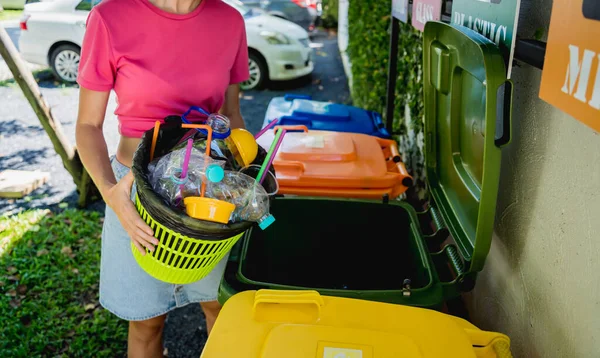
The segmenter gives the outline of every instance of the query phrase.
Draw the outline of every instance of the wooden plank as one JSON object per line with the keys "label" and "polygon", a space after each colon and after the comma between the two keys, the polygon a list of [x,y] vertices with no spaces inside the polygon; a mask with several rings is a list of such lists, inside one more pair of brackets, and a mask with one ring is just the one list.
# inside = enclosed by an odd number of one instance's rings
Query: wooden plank
{"label": "wooden plank", "polygon": [[5,171],[0,172],[0,197],[7,198],[21,198],[27,195],[47,182],[50,178],[50,174],[46,172],[34,171],[5,170]]}

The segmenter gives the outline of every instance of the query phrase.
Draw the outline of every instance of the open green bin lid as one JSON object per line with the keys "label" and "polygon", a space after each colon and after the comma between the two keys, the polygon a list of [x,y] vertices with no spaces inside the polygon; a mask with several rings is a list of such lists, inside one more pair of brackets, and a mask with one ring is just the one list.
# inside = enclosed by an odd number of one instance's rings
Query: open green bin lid
{"label": "open green bin lid", "polygon": [[476,272],[482,269],[490,247],[493,230],[501,161],[501,146],[508,143],[510,136],[510,101],[512,86],[506,78],[506,70],[503,58],[496,45],[481,35],[467,28],[438,22],[428,22],[425,27],[423,52],[425,119],[425,151],[427,180],[435,207],[439,210],[465,262],[465,272]]}

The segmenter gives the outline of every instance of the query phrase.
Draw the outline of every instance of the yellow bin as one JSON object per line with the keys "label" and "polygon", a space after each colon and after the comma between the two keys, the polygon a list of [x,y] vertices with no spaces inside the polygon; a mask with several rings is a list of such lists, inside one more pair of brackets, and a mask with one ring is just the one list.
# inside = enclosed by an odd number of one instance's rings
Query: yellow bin
{"label": "yellow bin", "polygon": [[458,358],[481,357],[511,357],[509,337],[499,333],[483,331],[462,319],[427,309],[351,299],[322,296],[316,291],[291,291],[262,290],[241,292],[228,300],[219,316],[202,354],[201,358],[229,358],[234,357],[257,358],[379,358],[454,357]]}

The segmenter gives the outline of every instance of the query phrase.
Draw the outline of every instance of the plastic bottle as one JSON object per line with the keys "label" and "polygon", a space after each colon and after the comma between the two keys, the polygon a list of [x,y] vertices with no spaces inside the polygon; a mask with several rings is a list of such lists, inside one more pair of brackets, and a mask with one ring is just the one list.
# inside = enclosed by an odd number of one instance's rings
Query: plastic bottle
{"label": "plastic bottle", "polygon": [[203,181],[205,184],[219,181],[223,176],[224,161],[212,159],[194,148],[190,153],[188,169],[185,177],[182,177],[182,170],[186,149],[182,148],[171,152],[149,164],[148,168],[149,172],[149,181],[155,192],[161,196],[170,205],[176,207],[180,207],[182,198],[189,196],[198,195]]}
{"label": "plastic bottle", "polygon": [[243,173],[232,171],[224,171],[224,177],[220,182],[212,184],[208,186],[206,196],[231,203],[236,206],[231,218],[232,222],[247,221],[257,222],[263,230],[275,221],[274,217],[269,212],[269,196],[263,187],[257,183],[255,179]]}
{"label": "plastic bottle", "polygon": [[225,116],[218,114],[211,114],[208,118],[206,124],[212,127],[213,133],[213,139],[211,145],[211,150],[216,151],[218,155],[225,158],[230,157],[226,154],[229,150],[225,139],[229,137],[231,132],[230,125],[230,120]]}

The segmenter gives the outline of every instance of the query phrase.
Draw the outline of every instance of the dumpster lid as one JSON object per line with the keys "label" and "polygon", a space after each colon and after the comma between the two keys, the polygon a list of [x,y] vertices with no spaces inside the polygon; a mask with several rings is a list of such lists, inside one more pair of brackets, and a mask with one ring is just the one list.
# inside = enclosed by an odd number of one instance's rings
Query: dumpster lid
{"label": "dumpster lid", "polygon": [[427,180],[435,207],[439,210],[465,262],[464,271],[476,272],[482,269],[490,247],[496,206],[501,159],[501,146],[508,143],[510,136],[510,111],[511,83],[507,80],[504,60],[496,45],[481,35],[467,28],[436,22],[427,22],[424,33],[423,61],[424,82],[426,170]]}

